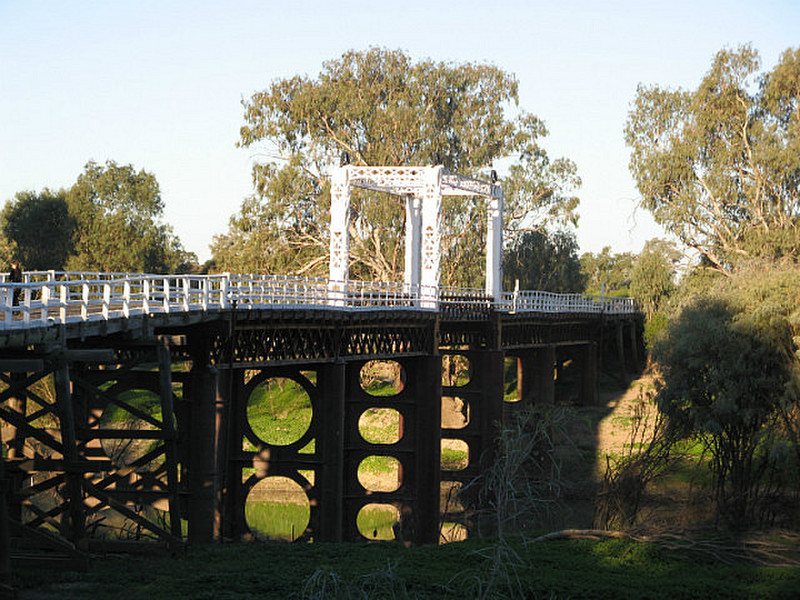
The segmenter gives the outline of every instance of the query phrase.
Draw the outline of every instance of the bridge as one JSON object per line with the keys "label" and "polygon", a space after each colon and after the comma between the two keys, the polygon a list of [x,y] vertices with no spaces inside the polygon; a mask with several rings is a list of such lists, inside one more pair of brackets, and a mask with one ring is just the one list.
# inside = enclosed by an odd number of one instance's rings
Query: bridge
{"label": "bridge", "polygon": [[[410,543],[439,543],[442,522],[456,522],[468,532],[472,525],[468,514],[447,514],[439,503],[444,494],[478,475],[481,457],[491,453],[497,422],[531,404],[555,402],[555,374],[570,366],[573,400],[587,405],[597,402],[597,370],[612,365],[622,377],[641,360],[641,316],[632,300],[534,291],[502,291],[500,271],[502,193],[498,186],[447,173],[440,167],[384,168],[344,167],[333,171],[330,277],[325,279],[232,274],[186,275],[29,271],[22,283],[0,282],[0,419],[3,453],[0,475],[0,561],[63,560],[74,566],[84,560],[82,551],[153,542],[173,547],[189,542],[247,539],[258,533],[247,513],[248,499],[262,496],[278,478],[298,490],[308,510],[308,523],[291,537],[304,540],[355,541],[371,537],[358,528],[358,517],[370,506],[390,507],[397,515],[394,537]],[[406,208],[406,269],[403,283],[364,282],[349,280],[347,231],[349,190],[354,185],[404,196]],[[484,290],[439,287],[439,225],[442,194],[467,193],[488,197],[487,276]],[[253,415],[253,398],[273,381],[290,382],[305,398],[310,410],[305,431],[288,441],[265,430]],[[358,467],[375,455],[397,464],[397,481],[386,487],[363,481]],[[371,439],[363,426],[364,414],[377,412],[396,417],[399,433],[393,442]],[[455,468],[442,463],[442,444],[459,444],[466,451],[466,465]],[[380,364],[396,375],[394,386],[376,393],[368,376]],[[510,394],[504,376],[511,365],[517,383]],[[146,409],[135,399],[143,395],[152,400]],[[35,559],[19,550],[37,547]]]}

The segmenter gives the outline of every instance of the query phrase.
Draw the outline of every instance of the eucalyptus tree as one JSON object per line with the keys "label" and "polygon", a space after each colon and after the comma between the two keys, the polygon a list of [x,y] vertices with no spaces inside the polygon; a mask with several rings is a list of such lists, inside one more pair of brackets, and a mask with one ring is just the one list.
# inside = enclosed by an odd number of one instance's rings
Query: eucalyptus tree
{"label": "eucalyptus tree", "polygon": [[3,235],[12,249],[13,256],[19,261],[25,270],[63,270],[73,247],[73,237],[76,224],[74,218],[70,215],[66,199],[67,192],[63,189],[55,191],[45,189],[40,192],[24,191],[17,193],[14,198],[5,205],[0,216],[0,221]]}
{"label": "eucalyptus tree", "polygon": [[577,253],[578,246],[575,234],[569,231],[560,231],[550,232],[537,230],[526,232],[504,252],[503,267],[504,285],[505,289],[513,289],[517,280],[521,290],[539,290],[555,292],[582,292],[584,288],[584,275],[581,270],[581,263]]}
{"label": "eucalyptus tree", "polygon": [[659,239],[648,240],[641,253],[634,260],[631,273],[630,293],[638,302],[648,320],[661,309],[675,288],[676,264],[681,256],[673,244]]}
{"label": "eucalyptus tree", "polygon": [[159,223],[164,207],[158,183],[154,175],[143,170],[136,171],[132,165],[119,165],[113,161],[107,161],[104,166],[90,161],[67,194],[69,210],[76,224],[73,249],[67,267],[76,270],[95,270],[129,272],[179,272],[188,270],[197,261],[193,254],[185,251],[169,225]]}
{"label": "eucalyptus tree", "polygon": [[[350,51],[324,64],[317,77],[297,76],[273,81],[269,87],[245,100],[240,145],[259,153],[253,168],[255,196],[244,202],[239,213],[231,219],[228,233],[215,238],[212,248],[219,269],[248,260],[253,268],[266,271],[323,274],[327,265],[330,170],[345,152],[354,165],[422,165],[439,163],[460,174],[488,177],[496,160],[509,159],[505,182],[509,236],[553,222],[575,222],[578,200],[573,193],[580,184],[575,165],[565,158],[551,160],[539,142],[548,132],[540,119],[518,108],[517,79],[495,66],[475,63],[445,63],[428,59],[415,62],[402,51],[373,48],[363,51]],[[403,264],[404,214],[401,200],[356,190],[351,201],[351,271],[356,276],[397,281]],[[480,276],[481,237],[485,230],[484,203],[481,199],[447,198],[443,205],[442,276],[445,283],[477,284]]]}
{"label": "eucalyptus tree", "polygon": [[747,45],[734,49],[721,50],[714,58],[710,68],[695,91],[640,85],[626,124],[626,140],[632,151],[630,167],[642,197],[641,202],[667,230],[673,233],[687,246],[698,251],[712,268],[727,274],[739,261],[759,255],[771,257],[795,254],[800,250],[800,54],[800,48],[786,50],[772,71],[760,74],[760,57],[752,47]]}
{"label": "eucalyptus tree", "polygon": [[587,252],[581,255],[580,262],[584,280],[586,293],[598,295],[603,291],[609,296],[628,295],[631,282],[632,271],[635,257],[631,252],[617,253],[612,253],[610,246],[605,246],[600,253]]}

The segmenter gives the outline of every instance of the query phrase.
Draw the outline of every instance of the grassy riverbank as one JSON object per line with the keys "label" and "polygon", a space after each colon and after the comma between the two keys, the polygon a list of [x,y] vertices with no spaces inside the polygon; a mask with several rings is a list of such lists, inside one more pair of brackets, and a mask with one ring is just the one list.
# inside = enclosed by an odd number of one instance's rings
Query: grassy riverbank
{"label": "grassy riverbank", "polygon": [[263,543],[191,547],[184,556],[115,556],[95,561],[89,573],[15,573],[16,583],[22,587],[21,600],[73,600],[109,598],[120,600],[164,600],[178,598],[225,600],[244,599],[342,598],[447,599],[526,597],[548,599],[712,599],[716,598],[781,599],[796,598],[800,583],[800,567],[766,567],[744,562],[726,564],[718,557],[689,550],[675,551],[661,546],[627,540],[576,540],[542,541],[526,545],[519,539],[499,549],[488,540],[473,540],[446,545],[409,548],[397,543],[357,544],[292,544]]}

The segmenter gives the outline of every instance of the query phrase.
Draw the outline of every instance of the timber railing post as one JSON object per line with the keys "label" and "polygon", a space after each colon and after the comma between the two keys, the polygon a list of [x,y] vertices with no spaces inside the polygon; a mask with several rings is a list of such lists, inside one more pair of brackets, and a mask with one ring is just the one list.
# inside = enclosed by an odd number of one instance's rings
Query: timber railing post
{"label": "timber railing post", "polygon": [[109,320],[109,311],[111,299],[111,284],[108,282],[104,282],[102,286],[103,293],[102,300],[102,315],[105,320]]}
{"label": "timber railing post", "polygon": [[220,283],[220,308],[225,309],[229,307],[229,301],[228,297],[230,284],[230,273],[226,273],[221,276]]}
{"label": "timber railing post", "polygon": [[146,315],[150,313],[150,306],[151,280],[145,276],[142,281],[142,312]]}
{"label": "timber railing post", "polygon": [[59,314],[59,319],[60,323],[65,324],[67,320],[68,298],[69,288],[69,284],[61,284],[60,287]]}
{"label": "timber railing post", "polygon": [[88,310],[90,295],[90,286],[88,282],[84,281],[82,285],[81,292],[81,317],[85,322],[88,318]]}

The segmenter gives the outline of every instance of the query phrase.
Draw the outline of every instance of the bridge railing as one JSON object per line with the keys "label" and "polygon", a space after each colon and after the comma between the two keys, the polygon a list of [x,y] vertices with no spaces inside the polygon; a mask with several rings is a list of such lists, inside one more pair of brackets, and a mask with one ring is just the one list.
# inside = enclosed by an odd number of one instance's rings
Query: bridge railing
{"label": "bridge railing", "polygon": [[324,307],[357,310],[405,307],[420,310],[442,310],[444,314],[462,318],[483,318],[489,311],[565,313],[634,313],[637,309],[633,299],[531,291],[507,293],[497,302],[480,290],[457,288],[425,288],[398,283],[349,281],[341,282],[310,278],[257,275],[166,275],[41,271],[25,273],[23,283],[9,283],[0,277],[0,329],[31,327],[41,325],[126,317],[143,314],[185,312],[232,308]]}
{"label": "bridge railing", "polygon": [[514,291],[516,292],[504,292],[502,306],[509,312],[577,313],[588,314],[606,313],[613,314],[630,314],[637,312],[637,306],[635,300],[631,298],[620,298],[581,294],[570,294],[541,291]]}

